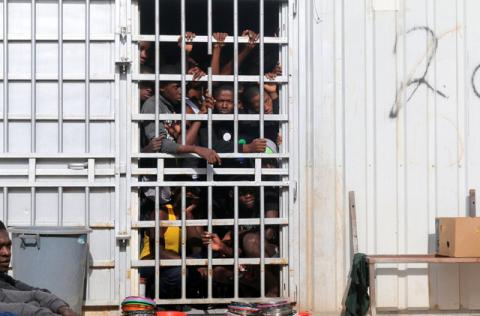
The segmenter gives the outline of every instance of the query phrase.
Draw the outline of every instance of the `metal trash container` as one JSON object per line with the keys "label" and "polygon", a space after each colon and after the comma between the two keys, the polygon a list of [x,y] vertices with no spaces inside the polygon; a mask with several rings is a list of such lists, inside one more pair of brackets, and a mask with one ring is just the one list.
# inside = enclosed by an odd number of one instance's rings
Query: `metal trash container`
{"label": "metal trash container", "polygon": [[47,227],[31,226],[29,227],[15,227],[8,229],[12,234],[12,265],[14,278],[33,286],[46,289],[66,301],[74,311],[81,313],[84,297],[84,288],[87,263],[88,248],[87,235],[90,231],[87,227]]}

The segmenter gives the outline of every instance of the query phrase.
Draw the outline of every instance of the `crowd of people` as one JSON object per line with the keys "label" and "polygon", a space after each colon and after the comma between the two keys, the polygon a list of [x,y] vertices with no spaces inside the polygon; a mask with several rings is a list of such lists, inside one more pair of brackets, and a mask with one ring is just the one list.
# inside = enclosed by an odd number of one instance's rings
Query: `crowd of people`
{"label": "crowd of people", "polygon": [[[206,121],[187,121],[183,131],[181,121],[169,120],[160,121],[146,120],[140,123],[141,137],[141,152],[156,152],[172,154],[194,153],[202,158],[165,159],[164,167],[204,168],[206,163],[211,164],[218,168],[241,168],[254,167],[253,159],[241,158],[221,159],[217,153],[234,153],[236,148],[238,153],[277,153],[282,141],[279,121],[238,121],[237,143],[235,140],[235,122],[231,120],[213,120],[210,132]],[[185,92],[186,114],[205,114],[211,109],[213,114],[234,114],[236,106],[238,114],[257,114],[261,112],[261,95],[263,95],[263,114],[279,114],[279,89],[276,83],[269,80],[261,87],[256,83],[238,83],[238,101],[235,105],[234,86],[230,82],[213,82],[213,91],[208,91],[206,82],[197,80],[206,75],[206,71],[191,56],[195,34],[188,31],[185,35],[186,74],[192,75],[193,80],[187,82],[186,91],[182,91],[180,81],[161,81],[156,95],[154,82],[146,81],[139,82],[140,112],[146,114],[156,113],[163,114],[178,114],[182,112],[181,101]],[[266,226],[264,230],[264,249],[261,249],[261,229],[259,225],[240,225],[237,237],[232,226],[213,226],[212,232],[202,226],[186,226],[187,244],[185,257],[190,258],[206,258],[209,244],[215,258],[234,258],[235,237],[238,243],[238,257],[243,258],[260,258],[263,251],[265,257],[279,257],[279,231],[277,226]],[[141,191],[141,220],[154,220],[157,211],[160,220],[180,220],[182,212],[182,193],[179,188],[161,187],[156,191],[153,187]],[[181,259],[181,227],[162,227],[160,229],[160,247],[155,249],[155,227],[141,231],[140,259],[154,259],[158,250],[160,259]],[[220,187],[214,186],[211,206],[212,218],[234,218],[235,189],[231,187]],[[243,218],[261,218],[260,187],[238,187],[238,217]],[[153,55],[153,42],[139,42],[140,72],[152,74],[155,62],[160,62],[160,74],[181,74],[180,64],[166,64],[159,61],[163,58]],[[234,60],[226,61],[222,54],[228,33],[213,33],[212,53],[210,63],[212,75],[234,75]],[[159,298],[179,298],[181,294],[182,267],[162,267],[160,271]],[[189,186],[186,190],[186,219],[207,219],[208,202],[207,190]],[[260,296],[260,267],[256,265],[239,265],[240,296],[251,297]],[[233,295],[234,272],[232,266],[213,266],[214,297],[229,297]],[[252,60],[252,53],[257,47],[259,35],[251,30],[244,30],[241,35],[248,38],[248,42],[239,48],[238,61],[241,71],[252,73],[252,67],[259,73],[258,62]],[[189,266],[187,270],[187,297],[205,297],[208,271],[206,267]],[[263,211],[266,218],[279,217],[280,187],[264,187]],[[265,269],[265,295],[273,297],[279,296],[279,269],[272,265]],[[140,268],[141,277],[146,279],[147,296],[154,297],[155,291],[154,267]],[[205,180],[204,175],[164,175],[165,180],[177,180],[200,181]],[[244,175],[216,175],[214,181],[240,181],[254,179]],[[283,72],[279,63],[274,68],[266,71],[265,76],[272,80]],[[278,168],[278,162],[276,158],[262,159],[262,168]],[[141,159],[140,167],[155,167],[157,159]],[[276,176],[263,175],[262,180],[276,180]],[[145,181],[155,181],[153,177],[147,176]],[[156,193],[160,209],[155,207]],[[179,39],[179,51],[183,47]]]}

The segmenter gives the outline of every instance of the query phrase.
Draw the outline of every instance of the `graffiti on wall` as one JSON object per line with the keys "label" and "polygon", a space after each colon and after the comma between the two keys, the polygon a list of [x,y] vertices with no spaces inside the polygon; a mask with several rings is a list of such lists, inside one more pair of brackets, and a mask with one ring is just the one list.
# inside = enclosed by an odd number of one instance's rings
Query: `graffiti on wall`
{"label": "graffiti on wall", "polygon": [[476,85],[475,80],[477,73],[480,68],[480,64],[478,65],[477,65],[472,73],[471,80],[471,82],[472,88],[476,96],[480,98],[480,93]]}
{"label": "graffiti on wall", "polygon": [[[438,45],[438,38],[433,30],[426,26],[415,26],[407,31],[403,36],[406,36],[415,32],[425,32],[428,40],[427,47],[425,68],[424,68],[419,77],[413,77],[417,69],[416,69],[408,76],[406,80],[401,81],[396,91],[395,100],[390,112],[390,118],[396,118],[402,106],[407,104],[414,96],[420,87],[424,86],[429,90],[438,95],[444,98],[448,97],[441,91],[437,89],[428,82],[426,78],[434,57],[437,51]],[[395,42],[394,51],[395,55],[397,51],[397,44],[400,36],[397,36]],[[404,100],[408,88],[410,91],[406,97],[405,102]]]}

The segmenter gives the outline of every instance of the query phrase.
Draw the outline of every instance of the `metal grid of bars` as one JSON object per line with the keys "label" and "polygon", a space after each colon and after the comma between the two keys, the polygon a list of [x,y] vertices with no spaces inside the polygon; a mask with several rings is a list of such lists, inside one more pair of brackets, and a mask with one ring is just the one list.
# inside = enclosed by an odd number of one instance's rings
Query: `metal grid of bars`
{"label": "metal grid of bars", "polygon": [[[184,0],[180,0],[180,35],[161,35],[160,22],[160,13],[162,9],[162,1],[155,0],[154,35],[140,34],[140,7],[142,3],[132,2],[134,9],[134,27],[132,37],[133,66],[131,91],[133,95],[130,132],[132,141],[130,158],[133,166],[128,176],[132,190],[131,253],[132,283],[131,292],[137,294],[139,281],[137,269],[143,267],[155,267],[155,301],[160,304],[200,304],[227,303],[233,300],[253,299],[240,296],[239,289],[239,265],[255,265],[260,267],[260,298],[265,298],[265,267],[275,265],[281,267],[280,280],[280,297],[292,297],[289,286],[289,237],[288,232],[291,195],[291,186],[289,166],[288,124],[289,120],[288,95],[288,54],[288,2],[279,1],[278,11],[279,29],[279,37],[264,37],[264,0],[258,0],[259,10],[259,75],[239,75],[238,43],[248,43],[247,39],[239,36],[239,0],[233,0],[233,12],[234,30],[233,35],[226,38],[224,43],[233,43],[233,75],[212,75],[212,68],[208,65],[207,74],[198,81],[207,81],[208,91],[212,91],[212,83],[217,82],[232,82],[234,89],[234,114],[213,114],[210,108],[206,114],[186,114],[186,84],[193,80],[193,76],[186,74],[186,12],[188,8]],[[165,168],[165,160],[177,158],[199,157],[193,154],[175,155],[160,153],[141,153],[139,149],[139,123],[146,121],[154,121],[157,137],[159,122],[165,120],[181,120],[181,129],[185,132],[187,120],[201,121],[208,126],[208,148],[212,148],[212,129],[214,121],[234,121],[234,144],[238,144],[239,122],[246,121],[258,121],[260,138],[264,137],[264,121],[279,121],[283,140],[278,154],[246,154],[238,152],[237,146],[233,146],[235,152],[218,154],[222,158],[249,158],[255,161],[254,168],[217,168],[208,164],[203,168]],[[213,258],[211,246],[208,246],[206,259],[188,259],[186,253],[187,236],[186,227],[205,226],[209,232],[215,226],[232,226],[234,231],[233,258]],[[155,210],[160,208],[159,194],[160,188],[165,186],[181,188],[181,213],[180,220],[160,220],[159,211],[155,212],[155,220],[140,220],[140,208],[137,202],[140,188],[155,188]],[[258,83],[261,88],[266,81],[276,82],[279,86],[280,104],[279,114],[264,114],[264,91],[260,88],[260,114],[240,114],[237,107],[240,82]],[[139,260],[139,229],[154,228],[155,232],[154,241],[155,249],[160,249],[160,227],[181,227],[181,252],[180,259],[160,259],[159,251],[155,251],[154,260]],[[182,93],[181,104],[181,114],[159,114],[159,93],[160,81],[180,81]],[[216,187],[232,187],[234,191],[234,218],[224,219],[212,218],[212,190]],[[258,225],[260,229],[260,256],[256,258],[239,258],[239,227],[243,225]],[[205,187],[207,191],[207,219],[186,220],[186,190],[190,187]],[[212,277],[213,267],[222,265],[233,266],[234,280],[232,297],[224,298],[212,297]],[[160,267],[170,267],[181,266],[181,297],[173,299],[160,298],[159,287],[161,275]],[[189,298],[186,293],[187,283],[187,266],[206,266],[208,270],[207,295],[202,298]],[[181,50],[181,74],[163,74],[159,60],[161,43],[178,42]],[[240,218],[238,193],[241,187],[255,187],[259,189],[260,207],[259,218]],[[264,78],[264,52],[266,43],[279,45],[279,60],[283,66],[283,74],[272,80]],[[155,114],[139,114],[138,87],[140,81],[155,81]],[[153,74],[141,74],[138,65],[139,56],[135,52],[141,41],[154,42],[155,69]],[[265,187],[280,187],[279,218],[266,218],[264,206],[265,198]],[[265,225],[275,226],[279,228],[279,258],[265,258]],[[208,56],[212,55],[212,45],[215,41],[212,35],[212,21],[215,17],[212,12],[212,0],[206,0],[207,4],[206,16],[208,23],[207,35],[196,35],[192,43],[207,43]],[[177,181],[165,180],[165,175],[206,175],[206,181]],[[240,174],[254,176],[253,181],[215,181],[213,175],[237,175]],[[262,168],[262,159],[274,158],[280,160],[280,166],[274,169]],[[155,159],[157,168],[139,168],[139,159]],[[262,177],[266,175],[275,175],[280,178],[276,181],[265,181]],[[142,181],[137,179],[143,175],[156,176],[156,180]],[[179,143],[185,144],[186,133],[182,133],[182,137]]]}
{"label": "metal grid of bars", "polygon": [[[0,180],[1,219],[9,226],[66,226],[85,225],[94,230],[89,237],[91,252],[90,270],[87,285],[86,305],[116,305],[119,298],[118,285],[118,251],[114,241],[117,230],[114,210],[119,208],[118,196],[119,184],[118,170],[119,152],[114,146],[116,138],[114,131],[119,129],[114,107],[115,97],[115,74],[114,63],[101,67],[101,71],[94,70],[101,55],[112,56],[117,47],[115,35],[115,9],[120,3],[108,0],[81,1],[5,0],[1,2],[3,31],[0,40],[3,52],[1,81],[3,93],[0,120],[1,127]],[[103,13],[104,23],[97,24],[99,12]],[[110,288],[102,291],[97,284],[109,284]],[[103,107],[99,105],[101,101],[106,101]]]}

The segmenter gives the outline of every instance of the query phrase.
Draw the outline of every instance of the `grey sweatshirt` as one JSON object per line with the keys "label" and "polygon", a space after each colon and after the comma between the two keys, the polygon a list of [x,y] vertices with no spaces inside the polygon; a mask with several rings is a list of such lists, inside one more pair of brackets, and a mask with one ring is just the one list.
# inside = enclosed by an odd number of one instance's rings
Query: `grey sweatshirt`
{"label": "grey sweatshirt", "polygon": [[36,290],[30,291],[21,291],[0,289],[0,311],[13,313],[19,316],[56,316],[56,313],[60,307],[69,305],[67,303],[56,296],[52,294]]}
{"label": "grey sweatshirt", "polygon": [[0,273],[0,289],[17,290],[22,291],[26,291],[39,290],[44,292],[51,293],[46,289],[42,289],[34,287],[31,286],[13,278],[7,274],[5,273]]}
{"label": "grey sweatshirt", "polygon": [[[162,121],[160,121],[159,124],[158,136],[163,135],[164,137],[160,150],[161,153],[175,154],[179,145],[171,138]],[[159,109],[158,114],[172,114],[174,111],[174,105],[162,96],[160,94],[158,103]],[[155,137],[155,121],[145,121],[141,123],[144,130],[144,134],[148,142]],[[146,114],[155,114],[155,97],[153,96],[146,100],[141,109],[141,113]]]}

